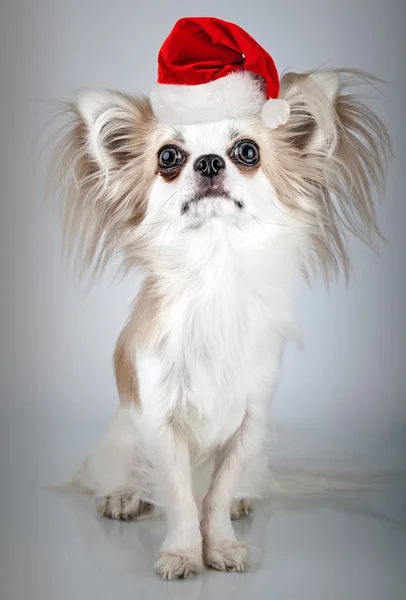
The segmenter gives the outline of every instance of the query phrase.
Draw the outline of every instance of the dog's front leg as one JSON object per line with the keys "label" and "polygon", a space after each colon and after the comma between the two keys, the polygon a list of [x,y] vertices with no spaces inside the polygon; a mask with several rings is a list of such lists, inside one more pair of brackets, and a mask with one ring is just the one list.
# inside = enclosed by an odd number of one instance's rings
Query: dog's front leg
{"label": "dog's front leg", "polygon": [[243,422],[239,429],[234,435],[219,451],[216,457],[212,481],[211,485],[203,503],[202,528],[204,561],[206,565],[219,570],[242,571],[249,565],[249,553],[246,545],[236,540],[230,516],[233,495],[244,470],[249,464],[250,460],[254,460],[261,447],[263,428],[259,412],[247,411]]}
{"label": "dog's front leg", "polygon": [[185,578],[202,570],[203,566],[202,555],[202,543],[199,524],[198,508],[193,497],[192,488],[189,450],[185,441],[177,437],[170,426],[161,425],[161,429],[155,441],[156,452],[154,462],[154,466],[166,497],[167,535],[162,545],[155,565],[157,573],[165,579],[178,578]]}
{"label": "dog's front leg", "polygon": [[160,549],[155,566],[157,573],[165,579],[184,578],[203,570],[202,545],[198,508],[193,495],[190,456],[188,443],[184,436],[179,435],[168,414],[173,399],[169,387],[161,382],[166,378],[161,374],[160,363],[150,357],[143,357],[139,361],[139,385],[142,408],[142,431],[149,458],[153,466],[156,483],[164,499],[167,524],[167,535]]}

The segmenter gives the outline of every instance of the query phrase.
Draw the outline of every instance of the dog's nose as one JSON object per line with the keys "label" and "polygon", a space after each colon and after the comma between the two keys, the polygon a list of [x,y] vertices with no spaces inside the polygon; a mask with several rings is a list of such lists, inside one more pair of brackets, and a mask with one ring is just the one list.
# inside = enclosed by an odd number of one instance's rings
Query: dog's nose
{"label": "dog's nose", "polygon": [[194,170],[199,173],[203,176],[212,178],[218,175],[226,166],[224,159],[218,155],[212,154],[207,154],[201,156],[197,158],[194,164]]}

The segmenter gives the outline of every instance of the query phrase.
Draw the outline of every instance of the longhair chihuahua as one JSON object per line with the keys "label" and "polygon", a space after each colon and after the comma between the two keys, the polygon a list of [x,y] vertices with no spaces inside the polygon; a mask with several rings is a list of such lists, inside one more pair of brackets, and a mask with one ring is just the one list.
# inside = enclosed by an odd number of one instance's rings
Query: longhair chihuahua
{"label": "longhair chihuahua", "polygon": [[249,564],[249,549],[236,539],[231,520],[249,513],[252,499],[268,494],[270,475],[264,449],[268,405],[277,385],[284,342],[298,335],[291,298],[294,278],[316,271],[325,276],[351,270],[346,241],[348,232],[366,241],[379,232],[374,206],[375,193],[382,194],[390,141],[382,121],[346,88],[369,77],[356,71],[335,70],[285,74],[279,81],[270,56],[241,28],[217,19],[195,19],[180,20],[160,50],[158,83],[150,97],[138,97],[111,91],[82,89],[67,107],[68,131],[57,147],[54,168],[61,193],[66,245],[80,269],[99,275],[110,260],[120,256],[122,271],[142,270],[143,282],[113,356],[120,403],[104,437],[78,471],[71,484],[94,495],[101,514],[116,519],[146,518],[163,509],[168,531],[156,561],[156,572],[164,578],[188,577],[206,566],[225,571],[243,571]]}

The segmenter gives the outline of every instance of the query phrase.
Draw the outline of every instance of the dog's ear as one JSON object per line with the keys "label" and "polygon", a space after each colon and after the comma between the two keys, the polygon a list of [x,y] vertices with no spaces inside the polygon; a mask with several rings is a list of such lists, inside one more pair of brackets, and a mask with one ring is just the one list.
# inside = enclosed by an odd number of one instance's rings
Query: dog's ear
{"label": "dog's ear", "polygon": [[148,98],[128,96],[117,92],[94,90],[84,90],[77,94],[75,101],[68,103],[64,112],[66,119],[66,133],[57,143],[49,167],[50,188],[59,196],[65,234],[65,250],[74,257],[79,272],[90,269],[95,273],[100,273],[114,253],[125,232],[133,231],[145,216],[148,200],[148,191],[156,171],[155,151],[150,139],[156,123]]}
{"label": "dog's ear", "polygon": [[282,77],[280,97],[289,103],[290,109],[290,118],[284,129],[284,137],[296,148],[304,153],[324,151],[336,141],[337,133],[334,107],[341,90],[341,84],[339,74],[334,71],[320,71],[306,74],[288,73]]}
{"label": "dog's ear", "polygon": [[375,84],[378,80],[370,75],[352,70],[314,71],[306,74],[288,73],[281,79],[280,97],[290,105],[290,116],[288,122],[273,132],[275,143],[279,144],[275,159],[278,163],[271,176],[276,182],[280,197],[286,204],[303,210],[302,220],[311,223],[312,234],[315,240],[314,246],[325,271],[332,268],[337,272],[342,264],[349,274],[349,260],[346,245],[346,234],[350,232],[367,243],[380,232],[375,209],[375,199],[383,194],[387,159],[392,152],[388,133],[382,121],[350,88],[368,83]]}
{"label": "dog's ear", "polygon": [[100,169],[107,171],[116,168],[120,168],[127,162],[139,154],[140,140],[144,141],[144,133],[149,127],[152,116],[148,99],[135,99],[122,93],[105,90],[88,89],[79,91],[76,96],[76,107],[83,120],[86,131],[86,146],[91,158],[96,161]]}

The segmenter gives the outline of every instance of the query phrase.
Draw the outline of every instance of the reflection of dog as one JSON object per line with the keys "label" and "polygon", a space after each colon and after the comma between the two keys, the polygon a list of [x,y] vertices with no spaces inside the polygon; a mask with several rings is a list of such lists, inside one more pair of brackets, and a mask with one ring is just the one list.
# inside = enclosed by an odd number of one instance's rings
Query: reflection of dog
{"label": "reflection of dog", "polygon": [[291,304],[291,282],[296,272],[320,269],[325,276],[350,267],[344,238],[347,230],[362,238],[378,232],[371,192],[382,184],[389,139],[379,118],[345,90],[357,74],[341,71],[323,71],[304,74],[287,73],[280,83],[271,57],[240,28],[216,19],[182,19],[161,49],[159,82],[150,99],[103,91],[81,91],[69,108],[70,128],[57,153],[58,169],[65,192],[63,207],[68,247],[75,251],[80,267],[93,267],[98,273],[112,256],[122,255],[124,271],[141,267],[146,277],[128,322],[119,338],[114,357],[120,405],[105,436],[80,471],[75,482],[96,495],[101,513],[123,519],[150,515],[158,504],[164,507],[169,528],[155,567],[164,578],[185,577],[207,565],[223,570],[244,570],[249,560],[247,548],[236,540],[229,515],[242,516],[250,507],[240,498],[264,495],[268,484],[266,462],[261,456],[267,403],[276,385],[284,341],[297,334]]}

